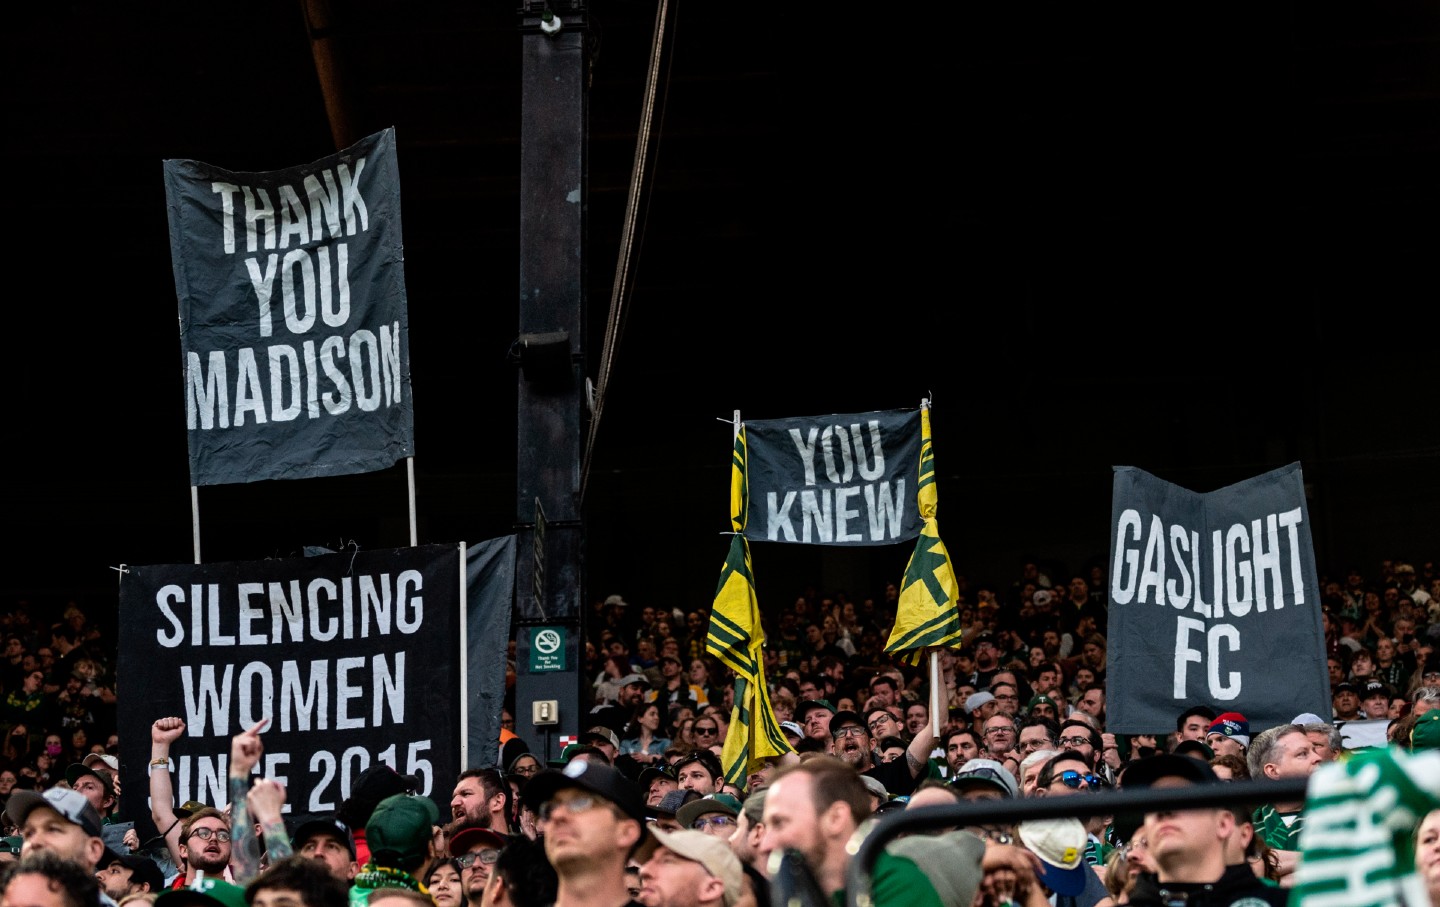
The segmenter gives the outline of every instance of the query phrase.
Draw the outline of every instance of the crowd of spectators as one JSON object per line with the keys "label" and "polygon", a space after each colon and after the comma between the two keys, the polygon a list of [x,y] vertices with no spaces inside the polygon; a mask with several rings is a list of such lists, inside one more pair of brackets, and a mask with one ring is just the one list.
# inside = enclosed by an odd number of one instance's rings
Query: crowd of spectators
{"label": "crowd of spectators", "polygon": [[[609,906],[605,892],[650,907],[768,907],[777,877],[814,906],[844,896],[855,834],[889,811],[976,801],[1083,795],[1097,791],[1306,777],[1323,764],[1390,747],[1355,744],[1346,727],[1380,726],[1380,741],[1412,754],[1440,748],[1440,582],[1433,565],[1397,561],[1321,583],[1333,707],[1325,714],[1301,713],[1279,727],[1252,727],[1244,714],[1196,702],[1150,734],[1117,735],[1106,728],[1107,616],[1102,568],[1066,575],[1028,562],[1008,585],[972,587],[961,577],[963,643],[940,654],[945,714],[932,722],[929,673],[883,653],[900,594],[892,584],[876,599],[808,591],[766,616],[765,668],[774,710],[791,749],[728,781],[721,767],[734,693],[733,678],[705,651],[708,611],[630,605],[618,594],[597,602],[587,624],[585,682],[592,699],[580,738],[547,765],[516,731],[513,716],[529,710],[506,701],[500,764],[465,770],[455,781],[447,813],[386,765],[371,767],[335,814],[288,815],[283,784],[253,775],[264,749],[258,726],[236,734],[231,747],[229,804],[171,803],[168,751],[185,729],[180,718],[157,717],[151,729],[149,799],[160,838],[145,843],[111,825],[120,797],[112,645],[73,603],[54,616],[20,605],[4,616],[4,748],[0,776],[5,822],[0,891],[10,893],[32,876],[64,889],[74,869],[51,865],[60,853],[97,881],[74,905],[112,904],[184,888],[187,900],[160,900],[161,907],[375,904]],[[1103,907],[1170,903],[1181,890],[1197,905],[1252,899],[1282,905],[1299,875],[1305,802],[1185,811],[1183,819],[1106,815],[951,827],[899,837],[883,850],[871,873],[871,903],[958,907]],[[1440,905],[1440,812],[1431,812],[1415,834],[1419,867],[1433,903]]]}

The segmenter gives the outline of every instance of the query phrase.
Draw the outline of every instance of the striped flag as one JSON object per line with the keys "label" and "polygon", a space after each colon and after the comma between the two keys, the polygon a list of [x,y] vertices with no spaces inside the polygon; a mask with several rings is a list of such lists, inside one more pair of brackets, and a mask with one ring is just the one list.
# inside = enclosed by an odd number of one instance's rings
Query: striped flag
{"label": "striped flag", "polygon": [[904,653],[903,659],[913,665],[919,665],[924,648],[960,645],[962,632],[958,607],[959,592],[951,561],[938,533],[937,512],[937,495],[928,403],[921,408],[921,428],[922,434],[917,497],[923,528],[902,580],[895,623],[885,648],[886,653]]}
{"label": "striped flag", "polygon": [[742,787],[747,776],[760,768],[764,760],[792,751],[773,711],[764,674],[763,637],[748,544],[742,533],[748,513],[748,492],[745,467],[745,434],[743,425],[737,434],[732,462],[731,502],[732,524],[735,531],[721,574],[713,604],[706,641],[706,650],[735,672],[734,703],[721,759],[726,781]]}

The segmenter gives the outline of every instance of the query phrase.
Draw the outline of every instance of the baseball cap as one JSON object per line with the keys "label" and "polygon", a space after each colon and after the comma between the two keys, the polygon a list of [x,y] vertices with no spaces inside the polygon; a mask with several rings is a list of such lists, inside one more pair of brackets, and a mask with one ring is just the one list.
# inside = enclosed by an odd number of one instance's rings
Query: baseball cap
{"label": "baseball cap", "polygon": [[622,688],[634,684],[641,684],[649,687],[649,681],[644,675],[637,673],[632,673],[619,678],[615,683],[616,688]]}
{"label": "baseball cap", "polygon": [[1185,740],[1176,745],[1171,754],[1183,756],[1193,753],[1206,763],[1216,757],[1214,751],[1209,745],[1198,740]]}
{"label": "baseball cap", "polygon": [[604,605],[611,606],[628,607],[628,603],[618,594],[610,594],[604,601]]}
{"label": "baseball cap", "polygon": [[741,808],[740,800],[731,795],[722,793],[705,795],[690,801],[676,809],[675,817],[685,829],[689,829],[700,816],[712,813],[721,813],[733,817],[738,816]]}
{"label": "baseball cap", "polygon": [[886,847],[887,851],[896,855],[909,858],[924,872],[939,896],[942,904],[969,905],[973,903],[983,876],[981,865],[985,844],[978,836],[967,831],[959,830],[938,835],[912,834],[894,841]]}
{"label": "baseball cap", "polygon": [[805,700],[800,702],[795,708],[794,713],[795,720],[803,724],[809,712],[818,709],[824,709],[834,715],[835,709],[828,700],[820,699],[818,700]]}
{"label": "baseball cap", "polygon": [[383,799],[377,804],[366,825],[366,840],[372,855],[391,853],[400,865],[395,868],[404,868],[425,858],[433,833],[433,828],[439,821],[438,807],[429,797],[398,794]]}
{"label": "baseball cap", "polygon": [[481,844],[488,845],[496,849],[502,849],[509,843],[505,837],[494,830],[476,825],[470,825],[461,828],[450,838],[449,851],[451,856],[459,856],[467,852],[473,847]]}
{"label": "baseball cap", "polygon": [[864,785],[871,794],[880,798],[882,802],[888,802],[891,798],[890,792],[880,780],[871,775],[861,774],[861,780]]}
{"label": "baseball cap", "polygon": [[830,732],[833,737],[837,730],[848,723],[866,729],[865,723],[858,712],[847,710],[841,710],[833,713],[830,724]]}
{"label": "baseball cap", "polygon": [[80,778],[87,775],[94,777],[102,783],[109,794],[113,796],[114,792],[113,774],[105,768],[95,768],[85,763],[75,763],[68,766],[65,775],[68,783],[73,787]]}
{"label": "baseball cap", "polygon": [[1176,777],[1196,784],[1219,783],[1218,778],[1209,764],[1190,757],[1173,753],[1162,753],[1135,760],[1125,768],[1120,782],[1124,789],[1135,789],[1148,788],[1161,778]]}
{"label": "baseball cap", "polygon": [[1243,714],[1236,712],[1226,712],[1218,716],[1211,724],[1208,729],[1207,734],[1221,734],[1237,741],[1247,747],[1250,742],[1250,735],[1248,721]]}
{"label": "baseball cap", "polygon": [[677,818],[677,814],[680,808],[692,801],[700,799],[701,795],[696,791],[687,788],[672,791],[666,794],[656,806],[647,808],[647,814]]}
{"label": "baseball cap", "polygon": [[589,743],[605,743],[611,745],[618,751],[620,747],[620,742],[617,735],[612,729],[602,726],[594,726],[579,735],[578,742],[582,744]]}
{"label": "baseball cap", "polygon": [[668,765],[664,766],[651,765],[642,770],[638,778],[638,784],[642,792],[648,792],[650,786],[657,778],[663,778],[672,781],[676,780],[674,772]]}
{"label": "baseball cap", "polygon": [[1012,774],[999,761],[977,757],[964,763],[950,782],[950,786],[961,788],[983,787],[987,786],[999,790],[1006,798],[1015,798],[1018,793],[1018,786]]}
{"label": "baseball cap", "polygon": [[1306,712],[1295,716],[1291,723],[1300,726],[1319,724],[1328,724],[1329,722],[1314,713]]}
{"label": "baseball cap", "polygon": [[1361,694],[1362,698],[1369,698],[1380,693],[1387,696],[1391,694],[1390,688],[1383,682],[1377,680],[1373,680],[1365,684]]}
{"label": "baseball cap", "polygon": [[1348,681],[1344,681],[1332,687],[1332,698],[1342,692],[1347,691],[1359,695],[1359,688],[1354,684]]}
{"label": "baseball cap", "polygon": [[1039,879],[1050,889],[1060,896],[1077,896],[1085,889],[1085,873],[1092,872],[1083,860],[1088,837],[1084,824],[1074,816],[1023,822],[1018,825],[1017,832],[1023,844],[1041,860]]}
{"label": "baseball cap", "polygon": [[148,883],[150,892],[160,893],[164,888],[164,874],[157,863],[148,857],[138,853],[134,854],[118,855],[101,869],[117,862],[131,871],[131,884]]}
{"label": "baseball cap", "polygon": [[206,804],[199,801],[189,800],[173,810],[175,816],[182,819],[189,817],[199,810],[207,808]]}
{"label": "baseball cap", "polygon": [[87,835],[94,837],[102,837],[102,821],[99,814],[84,795],[71,789],[55,787],[41,792],[30,790],[14,790],[6,802],[5,811],[16,826],[23,826],[28,816],[37,808],[48,807],[84,830]]}
{"label": "baseball cap", "polygon": [[333,814],[312,814],[299,817],[294,827],[294,831],[291,836],[293,849],[297,854],[309,839],[319,834],[328,834],[347,845],[352,860],[356,859],[357,853],[353,834],[348,825]]}
{"label": "baseball cap", "polygon": [[19,835],[0,838],[0,852],[9,853],[19,857],[23,844],[23,838]]}
{"label": "baseball cap", "polygon": [[350,799],[362,803],[377,803],[393,795],[413,793],[420,788],[419,779],[414,775],[403,775],[384,762],[377,762],[359,774],[351,787]]}
{"label": "baseball cap", "polygon": [[726,907],[733,907],[740,899],[744,891],[744,871],[740,862],[724,839],[690,829],[668,832],[652,827],[648,831],[657,844],[686,859],[699,863],[709,875],[721,881],[724,889],[723,902]]}
{"label": "baseball cap", "polygon": [[102,765],[108,770],[113,773],[119,773],[119,767],[118,758],[114,755],[102,753],[90,753],[84,757],[82,761],[83,765],[95,767],[98,764]]}
{"label": "baseball cap", "polygon": [[1411,749],[1415,751],[1427,749],[1440,749],[1440,709],[1432,709],[1419,716],[1412,730],[1410,737]]}
{"label": "baseball cap", "polygon": [[988,703],[994,701],[995,697],[989,691],[981,691],[971,695],[966,700],[964,709],[968,712],[973,712]]}
{"label": "baseball cap", "polygon": [[243,888],[220,879],[211,877],[196,878],[196,880],[182,888],[168,890],[161,893],[155,900],[156,907],[246,907]]}
{"label": "baseball cap", "polygon": [[523,789],[522,803],[536,812],[560,790],[577,787],[598,795],[612,802],[629,817],[643,824],[646,817],[643,797],[635,784],[612,766],[586,760],[573,760],[560,770],[545,770],[533,776]]}
{"label": "baseball cap", "polygon": [[1058,707],[1056,703],[1052,698],[1045,694],[1037,694],[1026,704],[1026,712],[1032,712],[1036,705],[1047,704],[1056,709],[1058,714]]}

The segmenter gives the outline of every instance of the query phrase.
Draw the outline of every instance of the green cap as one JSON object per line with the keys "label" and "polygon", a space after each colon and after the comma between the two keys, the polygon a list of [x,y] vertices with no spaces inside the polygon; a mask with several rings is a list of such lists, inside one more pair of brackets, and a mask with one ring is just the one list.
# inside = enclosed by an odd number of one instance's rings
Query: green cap
{"label": "green cap", "polygon": [[202,877],[197,879],[184,887],[163,892],[155,899],[156,907],[246,907],[243,888],[217,878]]}
{"label": "green cap", "polygon": [[[380,801],[366,825],[366,840],[373,859],[378,865],[406,869],[425,860],[433,834],[433,827],[439,823],[438,808],[429,797],[397,794]],[[384,857],[392,854],[398,865],[384,862]]]}

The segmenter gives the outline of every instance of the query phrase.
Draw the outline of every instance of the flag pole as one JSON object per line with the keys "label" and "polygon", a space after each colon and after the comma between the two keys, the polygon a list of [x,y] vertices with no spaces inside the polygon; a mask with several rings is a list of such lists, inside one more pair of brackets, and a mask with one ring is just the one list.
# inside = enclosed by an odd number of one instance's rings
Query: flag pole
{"label": "flag pole", "polygon": [[192,484],[190,488],[192,509],[192,536],[194,556],[194,563],[198,565],[201,561],[200,525],[198,491],[198,486]]}
{"label": "flag pole", "polygon": [[416,510],[414,459],[413,455],[406,458],[408,479],[409,515],[410,543],[411,547],[418,547],[418,540]]}
{"label": "flag pole", "polygon": [[[940,667],[940,654],[938,648],[930,648],[930,685],[931,689],[930,706],[931,721],[933,732],[938,742],[943,729],[941,717],[943,711],[948,720],[948,703],[945,701],[943,679]],[[921,397],[920,405],[921,411],[928,410],[931,400],[927,397]]]}
{"label": "flag pole", "polygon": [[931,698],[930,711],[933,731],[938,743],[942,732],[941,712],[944,711],[948,720],[948,705],[945,700],[945,690],[940,665],[940,653],[938,648],[931,648],[930,653],[930,670]]}

